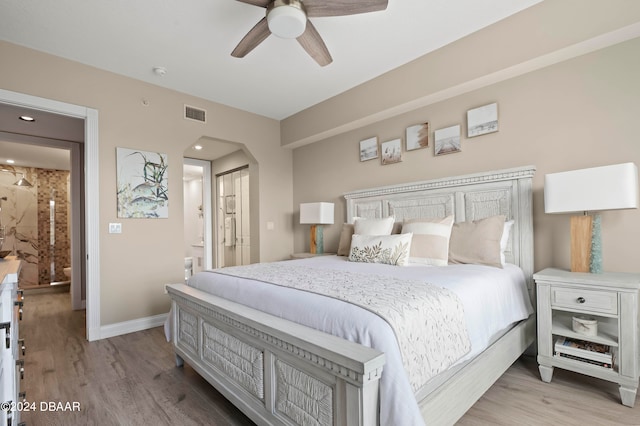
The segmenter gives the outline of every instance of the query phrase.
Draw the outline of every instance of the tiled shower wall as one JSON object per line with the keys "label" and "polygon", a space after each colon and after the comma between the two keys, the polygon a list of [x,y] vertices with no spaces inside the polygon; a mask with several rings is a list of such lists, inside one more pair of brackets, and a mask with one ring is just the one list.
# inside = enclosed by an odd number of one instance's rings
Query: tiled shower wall
{"label": "tiled shower wall", "polygon": [[[70,228],[69,213],[70,209],[69,188],[69,171],[16,167],[8,165],[0,165],[0,168],[10,172],[0,172],[0,197],[6,196],[8,201],[2,201],[2,210],[0,214],[0,220],[5,228],[5,241],[2,250],[12,250],[12,255],[17,255],[23,262],[19,279],[21,287],[46,286],[53,281],[66,281],[62,268],[70,265]],[[54,230],[55,242],[51,251],[50,200],[55,200],[55,225]],[[23,174],[34,187],[18,187],[13,185]],[[55,274],[52,279],[51,268],[52,255],[54,259]]]}
{"label": "tiled shower wall", "polygon": [[[58,282],[67,280],[63,271],[64,267],[70,266],[70,238],[68,217],[69,207],[69,171],[36,169],[38,176],[37,182],[38,224],[38,276],[40,285],[46,285],[52,282]],[[53,228],[51,220],[51,201],[54,201],[53,216]],[[54,238],[52,243],[52,233]]]}

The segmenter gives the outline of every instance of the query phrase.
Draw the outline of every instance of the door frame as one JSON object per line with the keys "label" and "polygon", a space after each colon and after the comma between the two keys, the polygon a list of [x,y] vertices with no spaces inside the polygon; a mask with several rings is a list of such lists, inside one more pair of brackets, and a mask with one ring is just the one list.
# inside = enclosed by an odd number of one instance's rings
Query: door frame
{"label": "door frame", "polygon": [[84,214],[85,218],[86,280],[86,339],[92,341],[100,339],[100,256],[99,250],[100,244],[99,219],[99,180],[98,113],[95,109],[11,91],[0,89],[0,103],[9,104],[77,118],[84,119],[85,127],[84,155],[85,165],[85,183]]}

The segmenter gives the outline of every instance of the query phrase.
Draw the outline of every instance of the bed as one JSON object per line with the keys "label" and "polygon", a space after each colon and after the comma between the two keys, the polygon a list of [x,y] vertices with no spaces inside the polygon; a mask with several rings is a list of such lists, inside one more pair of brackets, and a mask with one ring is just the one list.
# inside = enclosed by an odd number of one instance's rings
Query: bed
{"label": "bed", "polygon": [[[412,378],[396,379],[398,359],[403,360],[403,347],[397,355],[390,346],[371,344],[365,337],[363,344],[358,343],[360,331],[348,330],[337,336],[327,333],[311,319],[290,321],[287,316],[297,309],[302,316],[319,311],[315,300],[312,310],[296,299],[296,305],[286,308],[292,287],[279,288],[283,294],[263,293],[267,274],[281,277],[284,270],[306,269],[311,272],[324,269],[356,278],[364,265],[333,256],[252,266],[241,271],[208,271],[195,276],[188,284],[173,284],[166,287],[172,300],[171,335],[178,366],[185,361],[256,423],[285,425],[302,424],[368,425],[385,424],[454,424],[473,404],[533,342],[535,333],[535,315],[531,314],[533,259],[533,233],[531,201],[531,182],[535,168],[531,166],[345,193],[348,223],[357,217],[378,218],[393,216],[400,222],[415,218],[455,216],[456,223],[503,215],[513,222],[504,254],[507,265],[502,269],[479,265],[456,265],[431,269],[429,280],[444,288],[455,270],[469,278],[487,273],[490,281],[500,281],[499,274],[520,277],[529,308],[527,314],[512,323],[500,325],[500,332],[485,336],[481,352],[477,351],[476,337],[471,336],[473,350],[417,387]],[[392,274],[389,270],[402,271],[400,279],[411,280],[420,268],[372,265],[376,275]],[[207,288],[208,274],[231,282]],[[253,302],[247,302],[240,297],[246,293],[263,295]],[[409,382],[414,398],[405,398],[407,386],[395,382]],[[318,274],[314,280],[307,285],[323,283]],[[361,320],[365,325],[373,322],[369,318]],[[404,408],[403,401],[411,401]]]}

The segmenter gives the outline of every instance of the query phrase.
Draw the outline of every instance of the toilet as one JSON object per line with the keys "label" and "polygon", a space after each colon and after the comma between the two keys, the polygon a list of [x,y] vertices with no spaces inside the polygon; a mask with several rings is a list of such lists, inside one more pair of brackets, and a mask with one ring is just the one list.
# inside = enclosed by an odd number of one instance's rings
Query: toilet
{"label": "toilet", "polygon": [[186,257],[185,256],[184,261],[185,283],[193,274],[193,258],[191,257]]}
{"label": "toilet", "polygon": [[72,280],[71,279],[71,267],[67,267],[63,268],[64,275],[68,278],[68,281]]}

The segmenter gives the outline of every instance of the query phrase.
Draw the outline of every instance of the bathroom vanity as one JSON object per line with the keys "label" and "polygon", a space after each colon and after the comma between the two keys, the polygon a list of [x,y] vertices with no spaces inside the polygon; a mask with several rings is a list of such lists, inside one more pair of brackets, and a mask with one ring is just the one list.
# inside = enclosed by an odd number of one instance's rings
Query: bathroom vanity
{"label": "bathroom vanity", "polygon": [[20,413],[18,409],[25,397],[20,391],[20,383],[24,374],[24,362],[21,358],[24,354],[24,342],[19,339],[19,322],[22,316],[22,305],[23,301],[22,292],[18,290],[18,278],[22,262],[13,257],[8,257],[0,260],[0,402],[0,424],[5,425],[11,424],[16,425],[20,424]]}

